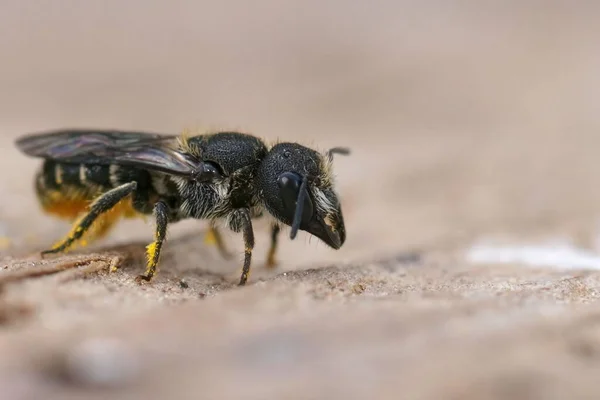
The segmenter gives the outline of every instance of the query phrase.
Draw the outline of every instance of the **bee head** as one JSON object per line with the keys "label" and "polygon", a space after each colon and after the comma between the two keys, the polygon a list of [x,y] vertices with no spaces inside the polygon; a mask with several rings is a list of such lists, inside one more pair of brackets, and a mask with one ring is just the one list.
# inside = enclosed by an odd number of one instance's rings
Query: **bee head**
{"label": "bee head", "polygon": [[291,239],[295,238],[298,230],[303,230],[317,237],[334,249],[339,249],[345,241],[346,236],[344,222],[340,202],[333,186],[332,168],[333,154],[348,154],[348,149],[334,148],[323,154],[295,143],[279,143],[271,148],[259,167],[256,178],[258,186],[262,193],[262,197],[268,212],[281,222],[291,226]]}

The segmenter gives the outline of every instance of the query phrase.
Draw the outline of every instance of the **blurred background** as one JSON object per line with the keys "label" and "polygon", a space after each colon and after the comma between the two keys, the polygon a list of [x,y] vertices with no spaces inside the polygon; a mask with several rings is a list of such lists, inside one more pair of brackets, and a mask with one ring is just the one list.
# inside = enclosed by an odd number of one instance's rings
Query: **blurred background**
{"label": "blurred background", "polygon": [[[484,376],[497,393],[529,393],[531,381],[559,398],[576,398],[551,389],[570,378],[574,390],[580,377],[596,388],[597,372],[590,367],[598,342],[590,328],[589,342],[558,334],[574,343],[556,345],[543,327],[536,332],[514,327],[564,303],[590,302],[600,297],[596,275],[577,281],[560,273],[534,272],[512,265],[489,271],[456,258],[478,240],[564,238],[592,251],[600,251],[600,112],[600,2],[533,1],[351,0],[301,1],[145,1],[2,0],[0,7],[0,255],[18,257],[43,249],[65,233],[69,225],[41,214],[33,193],[33,175],[41,162],[20,155],[13,142],[21,134],[59,128],[112,128],[174,133],[184,130],[240,129],[273,140],[290,140],[324,149],[334,145],[352,147],[352,156],[336,158],[335,169],[348,231],[347,244],[337,253],[302,234],[297,241],[282,240],[279,256],[283,270],[317,267],[310,273],[281,275],[241,290],[231,290],[239,264],[216,260],[188,230],[200,235],[203,224],[191,220],[173,226],[165,266],[153,285],[141,288],[132,283],[143,263],[121,273],[70,281],[30,280],[10,292],[38,308],[30,331],[40,336],[83,321],[97,320],[86,328],[95,333],[112,325],[130,344],[146,343],[146,364],[165,368],[139,386],[150,393],[165,380],[190,396],[192,386],[217,393],[253,390],[257,399],[270,398],[264,393],[344,393],[338,398],[368,398],[384,381],[392,394],[423,390],[445,394],[452,388],[459,399],[464,382]],[[29,390],[34,386],[9,364],[27,361],[36,372],[46,341],[24,339],[12,324],[0,336],[4,385]],[[106,242],[110,244],[135,242],[140,254],[153,233],[143,221],[125,221]],[[416,249],[427,255],[442,251],[441,259],[405,269],[397,257],[377,270],[363,264]],[[254,281],[268,273],[261,266],[270,233],[258,223]],[[159,306],[190,300],[190,308],[175,308],[160,314]],[[136,323],[125,315],[150,309],[146,322]],[[229,248],[241,254],[241,239],[228,232]],[[509,346],[515,363],[482,364],[481,360],[507,360]],[[5,269],[24,267],[18,261],[6,262]],[[219,280],[226,268],[233,272],[229,281]],[[70,336],[61,333],[52,337],[57,343]],[[499,330],[511,338],[494,341]],[[212,265],[215,276],[201,272]],[[567,332],[582,332],[579,324]],[[188,290],[178,283],[185,276]]]}
{"label": "blurred background", "polygon": [[[205,2],[191,1],[4,1],[0,13],[0,49],[2,56],[0,83],[1,171],[0,234],[11,239],[3,251],[36,247],[52,242],[67,226],[39,214],[32,190],[32,177],[39,162],[19,155],[12,142],[21,133],[67,127],[141,129],[169,133],[190,129],[239,129],[271,139],[295,140],[322,148],[337,144],[353,147],[353,156],[336,160],[337,179],[346,207],[349,247],[337,253],[317,249],[317,257],[350,259],[413,246],[429,246],[486,233],[563,228],[569,223],[595,224],[598,211],[600,170],[597,160],[600,88],[597,16],[600,6],[593,2],[571,3],[559,1],[384,1],[369,3],[363,1],[281,2],[273,0]],[[115,231],[115,241],[131,236],[133,229]],[[300,252],[308,240],[293,247]]]}
{"label": "blurred background", "polygon": [[[596,151],[600,89],[597,14],[599,6],[594,1],[574,4],[560,1],[384,1],[369,3],[363,1],[281,2],[275,0],[206,2],[188,1],[2,1],[0,15],[1,87],[2,195],[0,207],[3,235],[13,237],[16,246],[24,235],[22,219],[32,215],[31,177],[38,163],[18,155],[12,140],[26,132],[66,127],[141,129],[170,133],[188,129],[241,129],[272,139],[296,140],[324,148],[331,145],[350,145],[355,151],[351,158],[338,158],[336,172],[347,204],[349,223],[349,242],[375,249],[388,248],[423,237],[425,241],[449,236],[456,232],[546,223],[564,211],[587,219],[598,210]],[[56,223],[41,219],[39,227],[55,234]]]}

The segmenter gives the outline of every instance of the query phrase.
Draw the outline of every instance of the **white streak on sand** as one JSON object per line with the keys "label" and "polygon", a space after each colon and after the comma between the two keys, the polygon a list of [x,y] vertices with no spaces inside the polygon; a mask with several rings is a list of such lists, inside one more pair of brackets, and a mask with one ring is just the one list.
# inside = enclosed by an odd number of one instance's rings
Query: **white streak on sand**
{"label": "white streak on sand", "polygon": [[600,270],[600,256],[590,251],[584,250],[563,242],[538,245],[521,244],[515,245],[503,245],[475,244],[467,251],[466,255],[467,261],[477,264],[520,264],[533,267],[546,267],[560,269],[596,269]]}

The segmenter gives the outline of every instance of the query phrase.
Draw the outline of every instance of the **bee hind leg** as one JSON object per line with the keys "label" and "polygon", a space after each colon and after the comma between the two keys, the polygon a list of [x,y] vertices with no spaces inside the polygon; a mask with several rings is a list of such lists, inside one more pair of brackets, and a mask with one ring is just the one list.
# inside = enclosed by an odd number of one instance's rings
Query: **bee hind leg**
{"label": "bee hind leg", "polygon": [[53,254],[65,252],[87,232],[99,216],[115,207],[118,203],[133,192],[137,186],[137,182],[131,182],[117,187],[108,191],[100,196],[90,205],[88,213],[76,222],[68,236],[58,243],[51,249],[42,252],[41,255]]}
{"label": "bee hind leg", "polygon": [[147,282],[151,280],[155,274],[161,253],[162,246],[166,236],[168,221],[168,214],[169,210],[167,205],[162,201],[158,201],[154,207],[154,213],[156,220],[155,240],[146,247],[147,259],[147,267],[145,273],[137,277],[138,282],[146,281]]}

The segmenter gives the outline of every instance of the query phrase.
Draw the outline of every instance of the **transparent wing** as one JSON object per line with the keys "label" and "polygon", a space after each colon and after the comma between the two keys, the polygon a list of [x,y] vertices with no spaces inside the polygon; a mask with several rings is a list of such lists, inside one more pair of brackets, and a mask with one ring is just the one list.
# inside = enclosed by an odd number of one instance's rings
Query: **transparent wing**
{"label": "transparent wing", "polygon": [[186,176],[192,176],[202,170],[202,161],[193,159],[190,155],[184,154],[178,151],[176,145],[177,136],[143,132],[95,130],[60,130],[27,135],[17,140],[16,145],[24,153],[30,156],[71,163],[94,164],[108,165],[113,164],[131,166]]}

